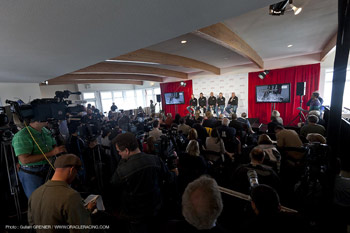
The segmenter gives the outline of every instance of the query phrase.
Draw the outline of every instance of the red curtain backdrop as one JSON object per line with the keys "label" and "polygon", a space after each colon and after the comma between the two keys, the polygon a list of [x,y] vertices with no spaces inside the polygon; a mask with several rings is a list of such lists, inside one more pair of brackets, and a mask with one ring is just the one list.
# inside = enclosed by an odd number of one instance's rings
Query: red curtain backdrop
{"label": "red curtain backdrop", "polygon": [[[308,65],[292,67],[280,69],[270,70],[270,72],[263,80],[258,77],[259,72],[255,72],[249,73],[248,80],[248,113],[250,118],[259,118],[261,123],[266,123],[270,122],[271,112],[271,103],[256,103],[256,86],[259,85],[290,83],[291,91],[290,89],[291,99],[290,103],[276,103],[275,109],[279,111],[283,120],[285,126],[300,112],[295,108],[300,107],[300,96],[296,95],[297,82],[306,82],[306,87],[305,96],[303,96],[303,109],[307,109],[306,103],[310,98],[312,93],[319,89],[320,71],[320,64],[311,64],[313,65]],[[299,119],[294,121],[292,125],[296,125],[299,121]]]}
{"label": "red curtain backdrop", "polygon": [[[192,80],[187,80],[189,81],[184,81],[187,85],[184,87],[180,85],[180,82],[162,83],[160,85],[162,101],[162,110],[164,110],[166,114],[171,113],[174,119],[175,114],[178,113],[182,116],[185,116],[188,112],[186,108],[189,106],[189,102],[191,95],[193,92],[192,84]],[[166,105],[165,102],[164,94],[166,93],[170,93],[171,92],[184,92],[184,94],[185,104],[170,105]]]}

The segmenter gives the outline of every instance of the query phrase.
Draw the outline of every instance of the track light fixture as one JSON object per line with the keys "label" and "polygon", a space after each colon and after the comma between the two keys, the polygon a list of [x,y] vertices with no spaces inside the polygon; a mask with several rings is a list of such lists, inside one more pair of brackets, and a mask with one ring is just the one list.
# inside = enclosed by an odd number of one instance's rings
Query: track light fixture
{"label": "track light fixture", "polygon": [[266,70],[264,71],[260,73],[259,73],[258,77],[263,80],[267,75],[267,73],[268,75],[270,71],[268,70]]}
{"label": "track light fixture", "polygon": [[180,84],[180,86],[186,87],[186,82],[181,81]]}
{"label": "track light fixture", "polygon": [[302,10],[302,8],[301,7],[297,7],[291,3],[290,2],[290,6],[294,12],[294,15],[298,15]]}
{"label": "track light fixture", "polygon": [[269,6],[269,14],[274,16],[278,16],[283,15],[287,6],[289,2],[290,1],[286,0],[284,1],[283,1],[273,4]]}
{"label": "track light fixture", "polygon": [[291,3],[293,3],[293,1],[291,0],[286,0],[270,5],[269,8],[269,14],[275,16],[285,15],[284,14],[284,13],[288,5],[289,3],[289,5],[294,12],[294,15],[298,15],[302,10],[302,8],[301,7],[297,7]]}

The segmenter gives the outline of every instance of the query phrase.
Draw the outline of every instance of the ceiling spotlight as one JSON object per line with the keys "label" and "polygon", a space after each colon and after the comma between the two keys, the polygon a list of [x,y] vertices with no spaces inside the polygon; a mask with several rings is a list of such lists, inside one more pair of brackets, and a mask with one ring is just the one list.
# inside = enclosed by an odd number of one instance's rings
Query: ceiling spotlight
{"label": "ceiling spotlight", "polygon": [[289,2],[289,0],[284,0],[286,1],[282,1],[275,4],[270,5],[269,8],[269,14],[274,16],[278,16],[283,15],[287,6]]}
{"label": "ceiling spotlight", "polygon": [[48,81],[46,80],[47,81],[43,81],[42,84],[44,85],[48,85]]}
{"label": "ceiling spotlight", "polygon": [[186,87],[186,82],[181,81],[180,84],[180,86]]}
{"label": "ceiling spotlight", "polygon": [[268,70],[266,70],[264,71],[260,73],[259,73],[258,77],[263,80],[267,75],[270,71]]}
{"label": "ceiling spotlight", "polygon": [[298,15],[302,10],[302,9],[300,6],[299,8],[294,5],[290,3],[290,5],[293,11],[294,11],[294,15]]}
{"label": "ceiling spotlight", "polygon": [[184,44],[188,42],[186,40],[182,40],[181,43]]}
{"label": "ceiling spotlight", "polygon": [[290,44],[287,46],[289,48],[293,46],[294,45]]}

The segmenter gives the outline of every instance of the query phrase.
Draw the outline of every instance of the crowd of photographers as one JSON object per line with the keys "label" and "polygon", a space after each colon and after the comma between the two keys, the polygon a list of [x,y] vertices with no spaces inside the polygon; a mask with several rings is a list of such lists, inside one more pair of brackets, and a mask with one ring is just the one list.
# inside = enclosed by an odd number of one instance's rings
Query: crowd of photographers
{"label": "crowd of photographers", "polygon": [[[141,109],[135,114],[128,112],[117,112],[114,106],[106,117],[91,105],[84,112],[59,122],[59,129],[63,137],[52,141],[48,135],[44,123],[33,122],[29,125],[36,131],[40,130],[36,137],[46,137],[40,145],[49,158],[63,153],[54,162],[56,169],[51,180],[46,182],[44,176],[34,185],[31,180],[42,167],[31,167],[27,165],[41,166],[39,159],[33,160],[34,155],[40,158],[40,151],[29,151],[28,140],[15,136],[12,143],[21,164],[19,175],[25,192],[29,199],[28,215],[30,224],[107,224],[113,232],[254,232],[258,231],[277,232],[320,232],[324,230],[340,228],[348,223],[340,217],[350,208],[348,169],[333,161],[330,149],[317,124],[318,118],[310,114],[306,127],[300,133],[283,127],[278,116],[272,116],[269,131],[263,132],[252,128],[245,113],[239,117],[233,112],[230,119],[221,115],[214,117],[210,111],[203,116],[198,113],[190,114],[185,117],[162,113],[147,115]],[[86,197],[90,193],[101,195],[106,210],[90,214],[97,206],[90,202],[87,206],[74,202],[72,198]],[[250,203],[220,193],[219,186],[237,191],[252,198]],[[49,218],[63,218],[57,211],[58,206],[64,206],[64,218],[56,222]],[[281,204],[297,210],[298,214],[281,211]],[[331,213],[336,213],[338,223],[326,221]]]}

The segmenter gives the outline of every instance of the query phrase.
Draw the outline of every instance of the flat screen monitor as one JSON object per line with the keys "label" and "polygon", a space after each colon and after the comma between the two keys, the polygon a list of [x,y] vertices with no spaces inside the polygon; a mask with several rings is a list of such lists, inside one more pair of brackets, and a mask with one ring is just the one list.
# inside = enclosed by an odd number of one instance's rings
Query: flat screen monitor
{"label": "flat screen monitor", "polygon": [[289,103],[290,101],[290,83],[285,83],[283,84],[276,84],[266,85],[256,86],[256,102],[259,103]]}
{"label": "flat screen monitor", "polygon": [[165,103],[168,105],[175,104],[183,104],[185,103],[184,96],[184,92],[173,92],[171,93],[165,93],[164,95],[165,99]]}

